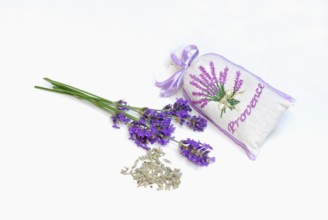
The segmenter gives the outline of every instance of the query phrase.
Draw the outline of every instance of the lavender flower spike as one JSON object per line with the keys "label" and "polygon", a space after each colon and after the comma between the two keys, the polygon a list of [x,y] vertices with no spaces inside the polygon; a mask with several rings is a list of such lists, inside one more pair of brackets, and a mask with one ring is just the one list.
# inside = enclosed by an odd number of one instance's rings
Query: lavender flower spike
{"label": "lavender flower spike", "polygon": [[123,100],[118,100],[120,101],[117,101],[118,106],[119,104],[118,109],[122,111],[125,111],[130,110],[126,107],[125,107],[127,104],[127,102]]}
{"label": "lavender flower spike", "polygon": [[199,75],[202,80],[206,83],[207,87],[213,89],[211,90],[217,91],[215,81],[215,79],[211,77],[204,67],[202,66],[200,66],[199,69],[202,73]]}
{"label": "lavender flower spike", "polygon": [[119,122],[126,123],[130,122],[131,120],[122,113],[117,113],[115,114],[111,117],[113,122],[113,126],[111,127],[119,129],[120,127],[117,125]]}
{"label": "lavender flower spike", "polygon": [[192,111],[191,107],[189,106],[188,101],[181,98],[177,98],[176,102],[172,105],[168,105],[164,107],[164,111],[169,115],[176,117],[175,119],[178,120],[181,125],[185,123],[186,119],[190,118],[192,116],[188,113]]}
{"label": "lavender flower spike", "polygon": [[234,87],[234,92],[238,92],[240,89],[243,83],[243,80],[240,79],[240,71],[237,71],[236,74],[235,82]]}
{"label": "lavender flower spike", "polygon": [[166,145],[169,141],[172,136],[171,136],[175,129],[175,128],[171,123],[171,118],[167,117],[167,116],[164,112],[151,109],[147,109],[142,113],[141,120],[144,122],[146,122],[151,133],[151,137],[148,138],[149,142],[152,144],[156,142],[160,144],[161,145]]}
{"label": "lavender flower spike", "polygon": [[179,145],[180,151],[181,154],[191,161],[200,166],[208,166],[210,163],[215,162],[215,157],[209,157],[208,155],[213,148],[209,145],[207,144],[203,144],[198,141],[195,141],[191,139],[186,139],[188,140],[182,140]]}
{"label": "lavender flower spike", "polygon": [[152,136],[152,133],[145,124],[142,120],[138,120],[140,121],[134,121],[130,123],[128,131],[129,131],[130,135],[130,139],[134,141],[136,144],[138,146],[146,150],[147,150],[151,149],[148,146],[149,140]]}
{"label": "lavender flower spike", "polygon": [[223,85],[225,84],[227,76],[228,70],[229,70],[228,67],[225,67],[224,71],[222,72],[220,72],[219,81],[220,84]]}
{"label": "lavender flower spike", "polygon": [[188,119],[187,123],[188,127],[189,127],[194,131],[204,131],[204,130],[207,126],[207,120],[200,116],[193,116],[189,119]]}
{"label": "lavender flower spike", "polygon": [[210,60],[209,64],[211,71],[212,78],[214,81],[217,87],[218,87],[218,82],[219,84],[215,71],[214,63],[211,61]]}

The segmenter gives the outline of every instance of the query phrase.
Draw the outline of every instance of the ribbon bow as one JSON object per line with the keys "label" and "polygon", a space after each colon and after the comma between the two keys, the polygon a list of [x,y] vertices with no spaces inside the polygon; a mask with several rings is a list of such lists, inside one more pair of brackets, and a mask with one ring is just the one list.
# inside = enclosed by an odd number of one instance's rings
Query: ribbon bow
{"label": "ribbon bow", "polygon": [[199,52],[197,47],[194,45],[189,45],[183,49],[181,59],[180,59],[173,53],[171,54],[171,58],[174,64],[181,67],[180,68],[177,72],[176,72],[169,78],[164,81],[160,82],[155,81],[155,85],[160,88],[161,88],[161,93],[160,93],[162,97],[167,97],[176,93],[181,85],[184,74],[189,66],[190,66],[193,60],[197,57]]}

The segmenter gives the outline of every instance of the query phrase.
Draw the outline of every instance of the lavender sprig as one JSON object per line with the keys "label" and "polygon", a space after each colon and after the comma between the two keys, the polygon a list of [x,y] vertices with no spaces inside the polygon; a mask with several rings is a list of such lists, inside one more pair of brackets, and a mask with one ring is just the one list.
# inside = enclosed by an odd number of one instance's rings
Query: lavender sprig
{"label": "lavender sprig", "polygon": [[186,140],[181,141],[179,145],[180,151],[181,154],[191,161],[199,165],[200,166],[208,166],[211,162],[215,162],[215,158],[208,155],[213,148],[210,145],[201,143],[201,142],[190,139],[186,139]]}
{"label": "lavender sprig", "polygon": [[[35,88],[57,93],[69,95],[87,101],[112,114],[113,126],[115,128],[119,128],[118,124],[123,124],[127,125],[130,136],[130,139],[134,141],[136,145],[146,150],[150,149],[149,144],[157,143],[161,145],[165,145],[172,141],[178,143],[180,150],[185,149],[182,154],[195,163],[202,166],[211,162],[215,162],[213,158],[210,162],[206,157],[212,148],[208,145],[197,142],[192,142],[191,138],[186,141],[178,141],[172,136],[175,128],[172,124],[172,119],[178,120],[180,124],[185,124],[195,131],[203,131],[207,124],[207,121],[203,118],[199,116],[190,116],[191,109],[186,100],[179,99],[172,105],[167,105],[161,110],[157,110],[146,108],[139,108],[128,105],[126,101],[120,100],[115,102],[82,90],[47,78],[44,79],[52,84],[53,88],[48,88],[35,86]],[[198,159],[191,159],[193,154],[197,156],[202,156]],[[187,145],[181,145],[181,143],[189,144],[189,149],[186,148]],[[206,152],[201,149],[207,149]],[[192,150],[192,146],[195,150]]]}

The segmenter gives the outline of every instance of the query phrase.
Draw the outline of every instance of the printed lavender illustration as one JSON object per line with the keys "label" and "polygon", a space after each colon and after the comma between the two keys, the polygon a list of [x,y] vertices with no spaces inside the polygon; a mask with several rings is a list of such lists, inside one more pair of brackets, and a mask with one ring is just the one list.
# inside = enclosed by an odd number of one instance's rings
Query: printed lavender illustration
{"label": "printed lavender illustration", "polygon": [[210,75],[207,71],[203,66],[199,66],[200,74],[198,78],[195,74],[190,74],[191,79],[190,84],[199,91],[193,91],[192,94],[197,100],[193,100],[193,104],[200,105],[201,108],[204,108],[210,101],[219,102],[218,108],[221,112],[220,116],[222,119],[223,113],[226,113],[227,109],[235,110],[240,101],[236,99],[237,95],[244,91],[239,91],[243,84],[243,80],[240,77],[240,71],[236,71],[235,76],[234,87],[231,89],[226,89],[225,85],[229,69],[228,67],[225,67],[223,71],[220,71],[218,79],[214,65],[214,64],[211,60],[209,63],[210,71]]}

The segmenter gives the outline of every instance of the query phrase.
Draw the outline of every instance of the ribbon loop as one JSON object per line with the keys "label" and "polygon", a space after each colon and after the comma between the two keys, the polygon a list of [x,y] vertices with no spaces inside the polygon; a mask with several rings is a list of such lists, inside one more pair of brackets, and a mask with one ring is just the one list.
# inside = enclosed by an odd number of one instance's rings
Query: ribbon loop
{"label": "ribbon loop", "polygon": [[171,55],[171,59],[174,64],[180,67],[181,68],[170,77],[168,79],[161,82],[155,82],[155,85],[160,88],[161,88],[161,93],[160,93],[162,97],[167,97],[172,95],[176,93],[181,85],[184,74],[189,66],[190,66],[193,60],[197,57],[199,52],[197,47],[194,45],[190,45],[186,47],[185,47],[182,52],[181,59],[179,59],[173,52]]}

